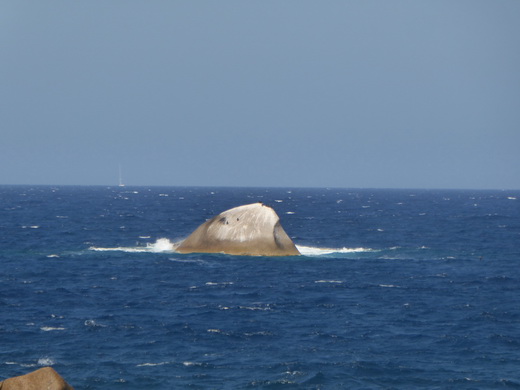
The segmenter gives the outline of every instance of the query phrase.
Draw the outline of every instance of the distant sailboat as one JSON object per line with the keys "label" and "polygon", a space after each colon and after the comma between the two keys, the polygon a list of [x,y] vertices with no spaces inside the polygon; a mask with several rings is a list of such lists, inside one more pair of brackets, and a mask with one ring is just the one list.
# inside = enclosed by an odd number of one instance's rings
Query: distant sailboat
{"label": "distant sailboat", "polygon": [[121,165],[119,165],[119,182],[118,186],[120,187],[124,187],[126,185],[124,184],[123,183],[122,178],[122,174]]}

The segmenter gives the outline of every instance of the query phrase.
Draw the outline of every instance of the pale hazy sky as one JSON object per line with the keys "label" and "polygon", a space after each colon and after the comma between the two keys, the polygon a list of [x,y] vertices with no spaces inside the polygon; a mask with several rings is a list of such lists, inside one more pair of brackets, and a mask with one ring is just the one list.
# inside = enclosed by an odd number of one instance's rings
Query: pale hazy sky
{"label": "pale hazy sky", "polygon": [[296,0],[260,1],[123,0],[55,1],[1,0],[0,11],[0,184],[117,184],[120,163],[126,185],[166,185],[332,187],[520,189],[520,0],[444,0],[317,1]]}

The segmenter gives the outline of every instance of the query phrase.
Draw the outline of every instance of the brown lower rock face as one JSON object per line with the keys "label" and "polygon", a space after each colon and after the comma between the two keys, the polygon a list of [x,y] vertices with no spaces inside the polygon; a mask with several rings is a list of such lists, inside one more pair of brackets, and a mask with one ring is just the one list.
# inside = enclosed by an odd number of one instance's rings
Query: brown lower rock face
{"label": "brown lower rock face", "polygon": [[202,224],[176,248],[177,252],[182,253],[224,253],[234,255],[269,256],[291,256],[300,254],[294,243],[286,233],[280,223],[279,217],[273,209],[261,203],[255,203],[236,207],[223,212]]}
{"label": "brown lower rock face", "polygon": [[0,390],[74,390],[52,367],[45,367],[22,376],[14,377],[7,379],[0,383]]}

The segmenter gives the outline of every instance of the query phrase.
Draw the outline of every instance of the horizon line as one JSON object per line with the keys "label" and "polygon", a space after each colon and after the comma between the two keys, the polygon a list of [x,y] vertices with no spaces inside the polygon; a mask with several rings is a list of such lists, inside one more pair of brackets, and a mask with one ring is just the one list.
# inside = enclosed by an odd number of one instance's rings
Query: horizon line
{"label": "horizon line", "polygon": [[13,187],[17,186],[22,187],[28,187],[32,186],[43,187],[101,187],[110,188],[114,187],[128,189],[128,188],[157,187],[186,188],[235,188],[268,189],[272,188],[287,189],[331,189],[354,190],[416,190],[431,191],[435,190],[456,191],[520,191],[520,188],[481,188],[431,187],[370,187],[358,187],[354,186],[350,187],[334,186],[286,186],[276,185],[270,186],[260,185],[256,186],[244,185],[171,185],[155,184],[151,185],[143,184],[131,185],[125,184],[123,188],[118,184],[32,184],[0,184],[0,187]]}

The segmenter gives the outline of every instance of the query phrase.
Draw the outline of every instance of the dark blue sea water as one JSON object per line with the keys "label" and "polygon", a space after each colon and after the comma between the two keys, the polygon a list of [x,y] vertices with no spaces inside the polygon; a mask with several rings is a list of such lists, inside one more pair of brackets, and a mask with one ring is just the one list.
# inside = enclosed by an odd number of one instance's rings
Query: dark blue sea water
{"label": "dark blue sea water", "polygon": [[[228,188],[0,186],[0,380],[51,365],[76,389],[486,389],[520,388],[520,191],[464,191]],[[284,258],[244,257],[215,254],[176,254],[170,245],[185,237],[206,219],[231,207],[259,201],[275,208],[284,227],[304,255]]]}

